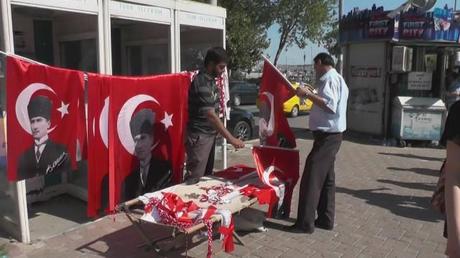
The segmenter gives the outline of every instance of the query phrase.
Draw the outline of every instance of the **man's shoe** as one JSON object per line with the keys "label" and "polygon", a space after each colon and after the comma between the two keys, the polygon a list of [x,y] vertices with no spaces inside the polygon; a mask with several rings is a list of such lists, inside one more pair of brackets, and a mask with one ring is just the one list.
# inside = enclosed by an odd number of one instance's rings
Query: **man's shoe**
{"label": "man's shoe", "polygon": [[315,222],[315,227],[318,228],[330,231],[333,230],[333,225],[329,225],[322,223],[320,223],[317,219]]}
{"label": "man's shoe", "polygon": [[305,229],[300,227],[295,224],[294,225],[288,226],[284,226],[283,229],[285,231],[293,233],[303,233],[310,234],[314,233],[314,229]]}

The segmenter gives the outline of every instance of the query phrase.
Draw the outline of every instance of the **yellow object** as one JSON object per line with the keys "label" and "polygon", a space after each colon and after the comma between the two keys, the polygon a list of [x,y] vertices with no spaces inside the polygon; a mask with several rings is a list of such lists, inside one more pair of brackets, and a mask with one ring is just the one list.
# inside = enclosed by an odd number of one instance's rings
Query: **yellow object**
{"label": "yellow object", "polygon": [[[283,111],[292,115],[293,116],[297,116],[299,112],[306,112],[311,110],[313,104],[311,100],[307,99],[301,99],[297,96],[293,96],[293,97],[286,101],[283,105]],[[298,88],[300,86],[297,82],[291,84],[294,89]],[[297,111],[295,109],[296,107]]]}

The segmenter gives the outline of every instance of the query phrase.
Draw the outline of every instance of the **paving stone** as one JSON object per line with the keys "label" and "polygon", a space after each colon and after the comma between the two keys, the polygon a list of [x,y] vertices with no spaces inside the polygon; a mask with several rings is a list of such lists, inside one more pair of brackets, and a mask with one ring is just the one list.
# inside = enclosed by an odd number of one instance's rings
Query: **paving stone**
{"label": "paving stone", "polygon": [[344,258],[347,257],[355,257],[359,255],[365,248],[366,247],[358,246],[352,246],[345,244],[339,244],[334,251],[342,254]]}

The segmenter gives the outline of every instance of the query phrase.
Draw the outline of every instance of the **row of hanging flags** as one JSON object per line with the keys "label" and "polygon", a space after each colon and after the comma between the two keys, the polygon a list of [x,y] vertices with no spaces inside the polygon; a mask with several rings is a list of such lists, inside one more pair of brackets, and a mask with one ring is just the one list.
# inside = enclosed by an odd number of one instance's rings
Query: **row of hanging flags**
{"label": "row of hanging flags", "polygon": [[[7,166],[8,180],[13,181],[54,174],[76,169],[77,153],[77,143],[82,151],[83,158],[88,159],[88,216],[96,216],[101,208],[103,189],[109,189],[109,209],[113,210],[122,197],[121,189],[125,179],[139,163],[134,154],[136,146],[133,133],[148,129],[153,130],[154,144],[151,149],[152,158],[168,162],[172,172],[172,182],[179,183],[182,179],[182,171],[184,159],[184,138],[187,119],[187,106],[188,90],[191,80],[190,73],[182,73],[158,76],[134,77],[106,76],[30,63],[14,57],[7,56],[7,114],[15,114],[7,116]],[[137,114],[145,115],[145,109],[149,110],[147,120],[153,120],[153,129],[135,119]],[[87,100],[85,102],[85,85],[88,85]],[[87,102],[87,115],[85,109]]]}
{"label": "row of hanging flags", "polygon": [[[9,180],[14,181],[55,174],[76,169],[78,148],[83,158],[88,160],[88,216],[95,216],[103,209],[114,210],[116,206],[123,198],[123,184],[128,176],[141,165],[135,154],[141,155],[142,148],[138,149],[135,140],[136,133],[153,130],[153,143],[148,149],[153,159],[166,162],[172,170],[172,183],[180,183],[182,179],[185,152],[184,139],[186,131],[188,108],[188,91],[194,73],[180,73],[156,76],[134,77],[111,76],[59,68],[29,62],[9,55],[7,61],[7,148],[7,171]],[[299,152],[291,149],[296,147],[295,138],[283,113],[283,103],[294,95],[293,89],[289,83],[269,61],[265,61],[259,96],[261,112],[260,133],[262,146],[252,148],[259,176],[266,185],[276,193],[276,198],[269,199],[270,207],[280,207],[282,201],[288,209],[294,187],[299,177]],[[108,207],[101,207],[105,199],[109,198]],[[141,121],[151,121],[150,125]]]}

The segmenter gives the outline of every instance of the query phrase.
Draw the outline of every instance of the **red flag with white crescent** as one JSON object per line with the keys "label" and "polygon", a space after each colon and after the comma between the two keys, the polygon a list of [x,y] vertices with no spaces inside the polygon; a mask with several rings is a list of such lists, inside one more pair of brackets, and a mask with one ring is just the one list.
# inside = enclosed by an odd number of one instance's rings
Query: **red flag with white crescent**
{"label": "red flag with white crescent", "polygon": [[188,90],[191,82],[189,74],[185,73],[135,78],[131,77],[110,77],[109,131],[109,169],[110,209],[113,210],[120,201],[120,197],[125,199],[136,198],[135,194],[143,194],[142,189],[152,189],[160,187],[167,176],[169,168],[172,177],[171,182],[178,183],[182,181],[183,165],[185,153],[184,138],[186,130],[187,116]]}
{"label": "red flag with white crescent", "polygon": [[262,77],[259,92],[259,107],[260,111],[259,130],[259,136],[263,145],[283,147],[294,148],[296,147],[295,137],[284,114],[283,107],[283,103],[295,95],[294,89],[292,87],[285,77],[280,73],[276,67],[272,65],[269,61],[265,59]]}
{"label": "red flag with white crescent", "polygon": [[[252,151],[257,170],[259,177],[263,183],[272,188],[278,193],[283,193],[283,196],[278,196],[278,198],[282,198],[285,207],[285,211],[290,211],[291,201],[294,188],[299,178],[299,151],[290,149],[276,147],[262,146],[255,146]],[[270,209],[271,211],[273,206],[276,206],[276,203],[272,203]],[[278,209],[281,207],[278,204]],[[284,191],[279,191],[281,189]]]}
{"label": "red flag with white crescent", "polygon": [[110,78],[97,74],[88,74],[88,131],[88,203],[87,210],[88,216],[93,217],[97,215],[102,209],[107,208],[101,205],[108,204],[109,194],[108,196],[109,178],[109,160],[108,137],[108,127],[109,93]]}
{"label": "red flag with white crescent", "polygon": [[76,168],[77,139],[81,136],[79,128],[85,124],[82,114],[84,90],[83,76],[82,72],[29,63],[12,57],[7,57],[7,134],[8,169],[8,179],[12,181],[30,178],[38,176],[58,174]]}

